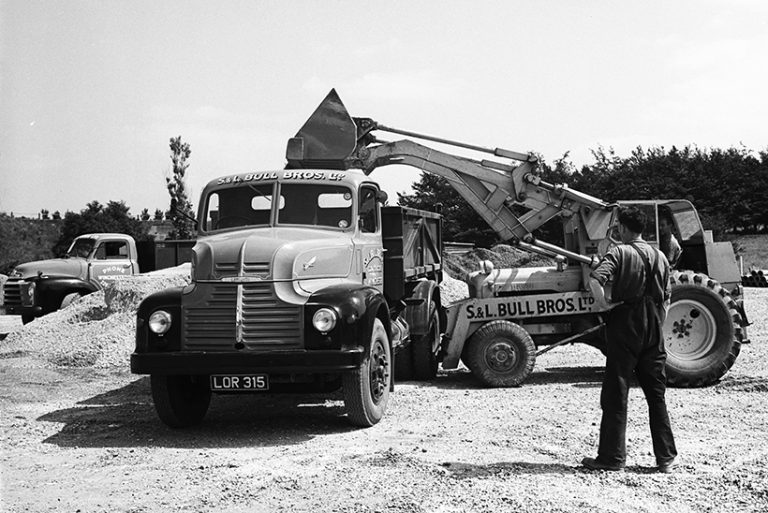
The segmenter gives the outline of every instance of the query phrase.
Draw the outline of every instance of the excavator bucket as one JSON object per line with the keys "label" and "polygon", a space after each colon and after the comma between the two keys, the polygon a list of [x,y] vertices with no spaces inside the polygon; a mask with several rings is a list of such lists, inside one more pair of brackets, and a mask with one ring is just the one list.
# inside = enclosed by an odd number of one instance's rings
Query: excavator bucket
{"label": "excavator bucket", "polygon": [[354,152],[357,142],[357,127],[333,88],[300,129],[294,138],[289,139],[286,152],[288,163],[287,168],[307,168],[344,169],[344,161]]}

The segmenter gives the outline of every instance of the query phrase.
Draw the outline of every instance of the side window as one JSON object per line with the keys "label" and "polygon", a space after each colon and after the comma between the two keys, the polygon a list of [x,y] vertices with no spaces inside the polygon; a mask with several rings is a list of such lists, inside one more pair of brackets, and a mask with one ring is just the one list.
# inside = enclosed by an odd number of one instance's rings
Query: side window
{"label": "side window", "polygon": [[118,259],[128,259],[128,246],[126,241],[108,241],[100,244],[96,250],[95,257],[97,260]]}
{"label": "side window", "polygon": [[377,192],[375,188],[367,186],[362,186],[360,194],[359,221],[361,233],[373,233],[377,231],[378,225]]}

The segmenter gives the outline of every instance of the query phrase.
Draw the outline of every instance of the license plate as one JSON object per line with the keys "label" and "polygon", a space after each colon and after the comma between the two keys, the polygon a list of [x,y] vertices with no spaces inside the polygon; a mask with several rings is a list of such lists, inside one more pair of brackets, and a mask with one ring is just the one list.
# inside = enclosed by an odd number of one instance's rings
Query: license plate
{"label": "license plate", "polygon": [[269,382],[267,374],[256,374],[252,375],[210,375],[210,385],[212,391],[261,391],[269,389]]}

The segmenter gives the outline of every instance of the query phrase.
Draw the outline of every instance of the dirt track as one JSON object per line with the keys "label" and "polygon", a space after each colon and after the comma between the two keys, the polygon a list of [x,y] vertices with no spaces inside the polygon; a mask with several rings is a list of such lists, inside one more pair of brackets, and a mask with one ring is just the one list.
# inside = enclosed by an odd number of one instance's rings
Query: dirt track
{"label": "dirt track", "polygon": [[173,432],[158,421],[149,396],[148,379],[120,369],[58,368],[34,366],[30,356],[6,355],[0,362],[2,446],[2,498],[4,511],[136,512],[153,511],[444,511],[675,511],[768,511],[768,290],[747,289],[747,309],[754,324],[750,329],[752,344],[744,346],[735,366],[719,384],[705,389],[671,389],[667,396],[683,466],[673,475],[654,474],[645,406],[638,388],[632,389],[628,430],[629,468],[623,473],[589,473],[578,467],[582,457],[595,455],[602,357],[596,350],[578,345],[553,351],[539,358],[534,373],[521,388],[482,390],[467,372],[442,373],[434,383],[399,383],[384,421],[370,429],[353,429],[346,423],[340,397],[275,396],[214,397],[210,413],[200,428]]}

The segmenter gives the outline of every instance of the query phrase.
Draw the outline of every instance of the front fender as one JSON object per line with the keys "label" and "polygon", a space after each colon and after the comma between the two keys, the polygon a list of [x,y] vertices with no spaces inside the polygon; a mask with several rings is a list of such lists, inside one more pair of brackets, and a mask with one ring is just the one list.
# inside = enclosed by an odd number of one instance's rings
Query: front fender
{"label": "front fender", "polygon": [[[183,286],[179,286],[163,290],[152,294],[143,299],[138,307],[136,329],[136,353],[141,353],[155,351],[179,351],[181,346],[181,302]],[[164,335],[157,335],[149,330],[148,321],[151,314],[160,308],[172,314],[172,323],[170,329]]]}
{"label": "front fender", "polygon": [[39,308],[42,314],[46,314],[58,310],[64,297],[72,293],[77,293],[83,295],[87,295],[98,290],[94,284],[76,277],[68,276],[61,276],[41,275],[36,277],[28,278],[26,281],[35,283],[35,307]]}
{"label": "front fender", "polygon": [[[338,284],[321,290],[311,295],[305,306],[305,341],[307,349],[326,349],[333,348],[344,349],[356,346],[368,347],[374,319],[378,316],[382,321],[391,342],[391,328],[389,320],[387,303],[381,292],[374,288],[357,284]],[[319,332],[313,327],[312,320],[313,316],[317,310],[324,307],[332,308],[337,314],[338,318],[337,325],[329,332],[325,334]]]}

